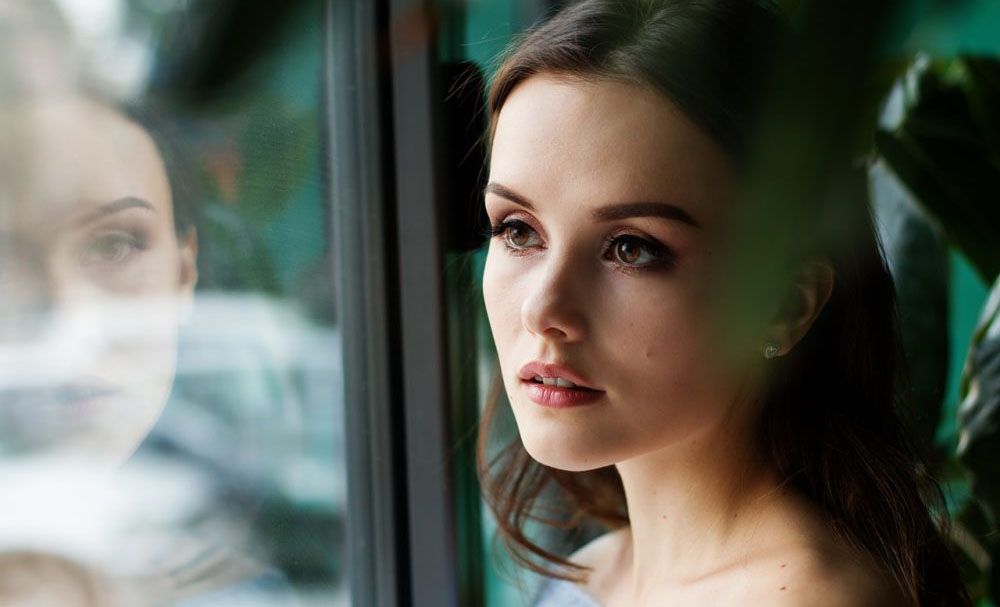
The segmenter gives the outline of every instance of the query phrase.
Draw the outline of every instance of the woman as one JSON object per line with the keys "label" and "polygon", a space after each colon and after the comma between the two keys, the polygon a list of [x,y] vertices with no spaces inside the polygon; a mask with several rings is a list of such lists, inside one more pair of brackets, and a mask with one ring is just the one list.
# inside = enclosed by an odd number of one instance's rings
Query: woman
{"label": "woman", "polygon": [[113,469],[128,459],[151,430],[167,402],[175,375],[178,326],[190,310],[197,278],[197,246],[191,197],[184,195],[184,183],[173,175],[178,161],[165,155],[148,126],[95,98],[95,86],[83,73],[69,27],[53,3],[0,0],[0,25],[5,33],[0,45],[0,134],[6,145],[0,148],[0,284],[4,295],[0,304],[0,435],[4,465],[20,458],[52,458],[92,462],[96,469]]}
{"label": "woman", "polygon": [[166,403],[174,377],[178,324],[190,303],[197,277],[195,233],[187,213],[176,211],[163,159],[147,131],[114,109],[78,96],[33,97],[14,106],[0,108],[0,128],[18,156],[0,158],[3,259],[0,263],[6,276],[0,336],[6,357],[0,395],[3,442],[16,454],[58,453],[103,461],[113,467],[125,461],[147,435]]}
{"label": "woman", "polygon": [[[722,278],[740,251],[731,215],[750,128],[784,24],[772,10],[750,1],[590,0],[571,7],[525,37],[499,68],[490,94],[490,168],[484,206],[493,227],[482,287],[504,386],[520,435],[496,456],[486,455],[495,401],[485,413],[480,442],[480,474],[502,535],[520,563],[559,580],[544,587],[538,605],[968,605],[958,572],[920,494],[913,455],[896,414],[898,350],[892,287],[864,204],[846,210],[861,230],[850,243],[822,236],[819,218],[800,228],[817,237],[790,258],[785,285],[745,336],[722,321],[730,286]],[[569,526],[595,520],[613,529],[565,559],[530,540],[523,527],[528,520],[566,522],[535,507],[542,492],[554,485],[570,505]]]}

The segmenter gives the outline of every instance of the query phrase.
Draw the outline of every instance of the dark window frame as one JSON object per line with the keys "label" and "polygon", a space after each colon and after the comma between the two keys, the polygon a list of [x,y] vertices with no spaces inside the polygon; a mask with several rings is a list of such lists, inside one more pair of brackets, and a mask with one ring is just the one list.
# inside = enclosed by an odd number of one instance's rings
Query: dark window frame
{"label": "dark window frame", "polygon": [[[346,452],[348,487],[347,556],[352,604],[358,607],[446,606],[483,603],[482,586],[474,567],[459,567],[458,534],[481,534],[478,519],[463,518],[466,528],[457,529],[453,452],[450,363],[472,353],[449,352],[448,299],[444,261],[448,247],[446,200],[451,199],[442,165],[441,86],[432,0],[326,0],[324,60],[325,144],[327,148],[328,188],[344,365]],[[551,11],[552,0],[523,1],[538,18]]]}
{"label": "dark window frame", "polygon": [[409,604],[405,509],[406,493],[401,444],[403,411],[400,405],[399,359],[394,349],[397,325],[394,209],[386,182],[392,171],[387,144],[386,83],[379,69],[379,33],[385,31],[385,0],[366,2],[326,0],[324,31],[324,141],[327,147],[328,200],[334,237],[333,249],[344,364],[344,410],[347,489],[347,563],[349,590],[353,606],[397,607]]}

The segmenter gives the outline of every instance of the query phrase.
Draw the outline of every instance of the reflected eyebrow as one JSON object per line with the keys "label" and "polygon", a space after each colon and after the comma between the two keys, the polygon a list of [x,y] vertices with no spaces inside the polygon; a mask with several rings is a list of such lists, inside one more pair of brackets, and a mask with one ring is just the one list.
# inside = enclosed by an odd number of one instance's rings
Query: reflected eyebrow
{"label": "reflected eyebrow", "polygon": [[[596,209],[591,212],[591,218],[600,221],[609,221],[635,217],[659,217],[684,223],[696,228],[703,227],[687,211],[675,205],[663,202],[635,202],[611,205]],[[531,211],[535,211],[535,207],[523,196],[498,183],[490,182],[485,189],[485,193],[492,193],[509,200]]]}
{"label": "reflected eyebrow", "polygon": [[96,209],[87,213],[78,220],[76,224],[81,225],[92,223],[109,215],[133,208],[139,208],[156,213],[155,207],[147,201],[136,197],[125,197],[102,205]]}

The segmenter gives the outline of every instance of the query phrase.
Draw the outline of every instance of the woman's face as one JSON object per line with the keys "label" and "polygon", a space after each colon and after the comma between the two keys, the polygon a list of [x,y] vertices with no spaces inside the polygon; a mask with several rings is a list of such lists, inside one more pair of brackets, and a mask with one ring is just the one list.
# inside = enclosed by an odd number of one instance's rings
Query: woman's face
{"label": "woman's face", "polygon": [[0,337],[0,446],[7,454],[64,451],[118,462],[128,456],[153,425],[168,397],[174,373],[178,313],[191,293],[195,280],[193,237],[179,240],[175,233],[171,195],[161,157],[146,132],[111,109],[79,99],[44,100],[4,111],[0,119],[9,152],[0,158]]}
{"label": "woman's face", "polygon": [[[741,361],[721,355],[726,346],[719,322],[719,269],[726,254],[724,216],[732,192],[734,171],[723,150],[662,96],[638,86],[605,80],[593,82],[537,75],[518,85],[503,105],[496,125],[485,204],[491,223],[505,229],[491,240],[484,275],[484,298],[505,385],[525,448],[540,463],[566,470],[594,469],[699,438],[699,433],[726,422],[740,393]],[[531,378],[548,374],[583,383],[592,391],[540,385]],[[524,368],[534,361],[562,368]]]}

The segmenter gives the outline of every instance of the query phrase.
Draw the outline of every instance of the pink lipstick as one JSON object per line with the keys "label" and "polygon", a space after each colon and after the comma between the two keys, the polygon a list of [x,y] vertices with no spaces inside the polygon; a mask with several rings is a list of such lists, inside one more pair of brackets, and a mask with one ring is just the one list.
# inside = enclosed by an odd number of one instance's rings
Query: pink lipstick
{"label": "pink lipstick", "polygon": [[540,405],[555,408],[564,408],[592,404],[604,396],[604,392],[593,386],[591,382],[581,375],[561,365],[533,361],[523,366],[518,374],[522,382],[527,388],[529,398]]}

